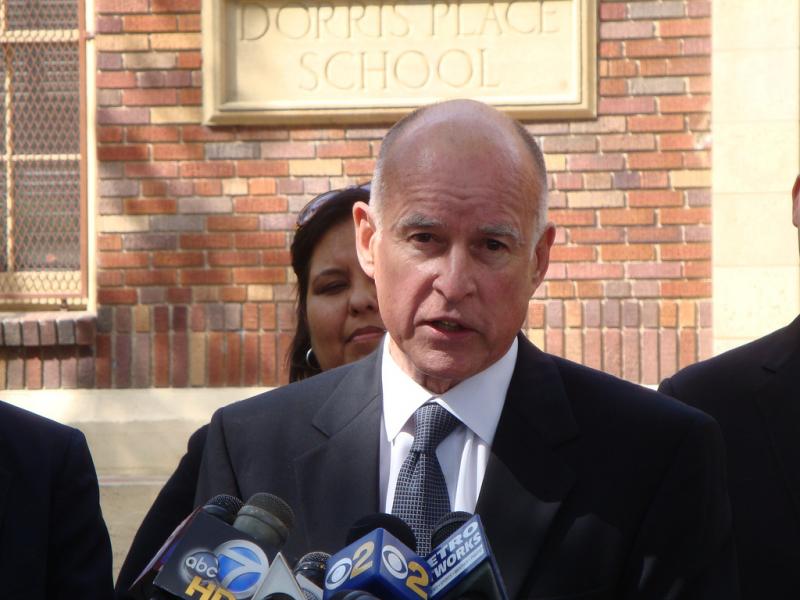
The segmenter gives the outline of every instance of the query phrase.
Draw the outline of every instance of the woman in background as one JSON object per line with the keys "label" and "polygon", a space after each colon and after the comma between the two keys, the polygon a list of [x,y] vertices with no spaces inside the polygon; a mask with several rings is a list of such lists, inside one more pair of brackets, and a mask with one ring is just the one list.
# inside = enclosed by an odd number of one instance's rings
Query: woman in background
{"label": "woman in background", "polygon": [[[375,350],[385,331],[378,310],[374,283],[361,269],[356,256],[354,227],[351,212],[354,202],[369,200],[369,184],[322,193],[310,201],[298,215],[296,232],[291,247],[292,266],[297,278],[296,330],[287,357],[290,383],[362,358]],[[149,510],[135,536],[117,579],[115,591],[117,598],[125,598],[125,593],[169,535],[195,507],[195,490],[208,426],[203,426],[190,437],[187,452]]]}

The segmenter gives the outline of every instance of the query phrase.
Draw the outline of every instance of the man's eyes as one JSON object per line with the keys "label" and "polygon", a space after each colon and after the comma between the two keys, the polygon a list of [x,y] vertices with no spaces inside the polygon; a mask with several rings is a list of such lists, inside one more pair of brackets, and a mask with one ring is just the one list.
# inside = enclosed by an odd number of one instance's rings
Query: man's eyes
{"label": "man's eyes", "polygon": [[498,251],[506,248],[506,244],[498,240],[494,239],[487,239],[485,242],[485,246],[488,250],[493,251]]}

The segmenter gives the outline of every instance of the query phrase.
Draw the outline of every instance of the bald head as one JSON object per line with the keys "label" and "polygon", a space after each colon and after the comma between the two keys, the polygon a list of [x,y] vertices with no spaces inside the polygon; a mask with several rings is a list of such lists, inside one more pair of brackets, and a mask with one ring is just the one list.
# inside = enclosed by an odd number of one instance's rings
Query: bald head
{"label": "bald head", "polygon": [[402,186],[412,180],[417,172],[415,167],[429,158],[430,149],[435,145],[440,148],[443,142],[453,148],[453,152],[470,150],[484,162],[503,161],[501,167],[508,170],[510,176],[530,198],[530,202],[536,204],[534,212],[536,218],[535,231],[540,232],[546,223],[547,201],[547,176],[543,156],[535,140],[521,124],[486,104],[469,100],[454,100],[419,108],[395,124],[384,138],[374,172],[371,202],[379,219],[382,212],[384,199],[389,196],[388,189],[394,185]]}

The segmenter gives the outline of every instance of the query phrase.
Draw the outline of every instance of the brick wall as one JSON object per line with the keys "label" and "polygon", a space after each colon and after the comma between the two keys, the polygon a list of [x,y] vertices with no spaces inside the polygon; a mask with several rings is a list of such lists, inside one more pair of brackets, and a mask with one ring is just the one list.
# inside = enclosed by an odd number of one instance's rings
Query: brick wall
{"label": "brick wall", "polygon": [[[201,116],[200,0],[96,0],[98,189],[96,208],[98,314],[93,344],[21,344],[5,351],[7,387],[110,387],[275,385],[285,380],[284,356],[293,328],[293,285],[288,249],[296,212],[316,193],[369,178],[385,127],[341,127],[328,128],[202,127]],[[596,121],[530,123],[544,150],[550,173],[552,219],[560,226],[548,278],[529,309],[528,334],[546,350],[648,385],[711,353],[710,174],[710,1],[599,2],[599,109]]]}

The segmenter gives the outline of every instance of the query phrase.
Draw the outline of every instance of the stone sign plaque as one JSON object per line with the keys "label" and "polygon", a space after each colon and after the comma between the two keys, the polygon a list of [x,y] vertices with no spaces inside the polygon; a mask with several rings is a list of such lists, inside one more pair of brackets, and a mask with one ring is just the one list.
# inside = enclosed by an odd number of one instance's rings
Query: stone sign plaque
{"label": "stone sign plaque", "polygon": [[452,98],[471,98],[492,104],[519,118],[594,117],[596,98],[596,0],[409,1],[390,0],[205,0],[203,7],[203,59],[204,119],[207,124],[259,123],[276,124],[307,123],[390,122],[421,105]]}

